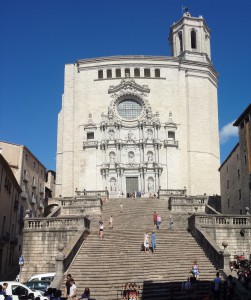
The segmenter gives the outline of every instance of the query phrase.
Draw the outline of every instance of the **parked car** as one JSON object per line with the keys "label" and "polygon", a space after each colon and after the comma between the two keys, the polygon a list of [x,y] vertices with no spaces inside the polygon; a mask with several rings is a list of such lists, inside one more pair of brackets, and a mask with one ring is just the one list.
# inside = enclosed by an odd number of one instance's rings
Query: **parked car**
{"label": "parked car", "polygon": [[51,281],[47,281],[43,280],[39,281],[31,280],[33,281],[29,281],[23,284],[25,285],[29,288],[34,291],[34,290],[38,290],[44,292],[47,290],[51,283]]}
{"label": "parked car", "polygon": [[43,274],[37,274],[32,276],[28,281],[48,281],[52,282],[54,278],[55,274],[56,273],[45,273]]}
{"label": "parked car", "polygon": [[[6,292],[7,295],[14,296],[18,296],[19,299],[22,300],[33,299],[37,297],[38,297],[42,300],[48,300],[48,298],[43,296],[41,291],[34,291],[29,288],[23,284],[19,282],[13,281],[2,281],[1,280],[0,285],[2,285],[5,283],[9,284],[8,285]],[[15,298],[17,298],[16,297],[12,297]]]}

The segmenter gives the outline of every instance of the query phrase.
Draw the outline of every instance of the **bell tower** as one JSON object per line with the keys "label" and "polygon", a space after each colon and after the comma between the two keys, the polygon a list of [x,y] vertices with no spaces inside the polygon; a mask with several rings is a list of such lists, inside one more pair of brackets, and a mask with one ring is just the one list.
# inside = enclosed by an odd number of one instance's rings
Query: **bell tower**
{"label": "bell tower", "polygon": [[169,38],[171,50],[171,55],[175,57],[182,57],[188,60],[198,61],[209,62],[211,61],[210,40],[210,30],[207,26],[205,21],[202,16],[197,17],[192,17],[186,8],[186,12],[184,13],[182,18],[171,26],[170,31]]}

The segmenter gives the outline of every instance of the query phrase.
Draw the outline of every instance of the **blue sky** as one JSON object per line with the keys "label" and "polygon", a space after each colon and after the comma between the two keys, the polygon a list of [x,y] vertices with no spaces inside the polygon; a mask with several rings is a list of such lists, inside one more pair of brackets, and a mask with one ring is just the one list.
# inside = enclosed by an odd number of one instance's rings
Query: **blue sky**
{"label": "blue sky", "polygon": [[0,73],[0,140],[26,145],[48,169],[55,169],[57,121],[57,115],[61,107],[61,96],[63,92],[64,70],[64,64],[73,63],[78,59],[102,56],[139,54],[144,55],[170,55],[168,40],[169,29],[173,22],[181,18],[182,6],[188,7],[191,14],[196,17],[202,14],[211,30],[211,41],[212,61],[219,74],[219,87],[218,91],[219,111],[219,126],[221,130],[221,163],[238,141],[237,132],[232,128],[231,124],[249,104],[251,99],[251,82],[249,72],[251,65],[251,55],[250,22],[251,0],[232,1],[218,0],[157,0],[153,1],[145,0],[131,0],[123,1],[108,0],[104,1],[98,0],[1,0],[0,5],[0,31],[1,37],[0,56],[1,60]]}

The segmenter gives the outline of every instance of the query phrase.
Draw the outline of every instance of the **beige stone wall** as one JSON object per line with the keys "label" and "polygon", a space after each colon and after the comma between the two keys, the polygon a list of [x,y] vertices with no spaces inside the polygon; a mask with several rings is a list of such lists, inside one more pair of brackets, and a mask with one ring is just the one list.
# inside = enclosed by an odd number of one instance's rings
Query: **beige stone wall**
{"label": "beige stone wall", "polygon": [[[103,134],[100,129],[101,117],[102,113],[106,114],[113,99],[108,92],[110,86],[118,86],[121,82],[121,78],[110,78],[98,79],[98,70],[112,69],[114,74],[116,68],[124,69],[128,68],[133,69],[137,67],[141,68],[160,69],[161,78],[133,78],[139,86],[147,85],[150,90],[147,99],[154,115],[159,111],[160,128],[158,132],[158,137],[162,146],[158,149],[158,161],[163,169],[158,182],[154,183],[156,192],[159,184],[164,188],[187,188],[189,194],[219,194],[219,176],[218,172],[219,162],[218,122],[217,103],[217,86],[216,75],[210,64],[198,65],[191,63],[183,63],[171,58],[153,57],[149,58],[129,57],[123,57],[123,63],[121,62],[122,58],[106,58],[98,61],[94,60],[79,61],[77,65],[67,65],[65,71],[65,88],[62,109],[59,116],[58,131],[57,180],[56,196],[72,196],[76,188],[81,189],[86,188],[90,190],[103,189],[108,185],[102,178],[100,168],[103,162],[108,161],[108,154],[101,151],[100,147]],[[172,117],[177,126],[175,133],[175,138],[178,142],[178,147],[164,147],[164,140],[167,139],[165,125],[169,118],[169,112],[172,112]],[[95,139],[98,143],[98,148],[83,148],[83,142],[86,142],[86,131],[85,126],[88,122],[90,112],[94,125]],[[127,130],[124,126],[119,133],[121,139],[126,135]],[[131,127],[138,141],[139,137],[137,126]],[[136,153],[135,159],[140,157],[140,152]]]}
{"label": "beige stone wall", "polygon": [[239,196],[239,190],[241,190],[242,181],[241,178],[238,178],[238,172],[240,172],[240,164],[241,166],[240,157],[240,148],[238,144],[232,151],[226,160],[222,165],[220,169],[221,194],[221,201],[222,213],[234,213],[239,214],[241,209],[243,209],[241,213],[245,213],[245,207],[241,207],[241,202]]}
{"label": "beige stone wall", "polygon": [[32,216],[42,216],[44,208],[44,197],[45,175],[45,171],[46,169],[43,165],[25,146],[4,142],[0,142],[0,147],[2,150],[2,154],[9,164],[22,190],[21,199],[22,199],[21,203],[23,214],[25,213],[25,210],[30,209]]}

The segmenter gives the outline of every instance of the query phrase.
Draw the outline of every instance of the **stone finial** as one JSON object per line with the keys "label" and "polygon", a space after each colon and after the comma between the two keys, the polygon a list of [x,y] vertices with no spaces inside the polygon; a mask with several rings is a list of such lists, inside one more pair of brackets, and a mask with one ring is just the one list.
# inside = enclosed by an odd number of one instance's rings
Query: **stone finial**
{"label": "stone finial", "polygon": [[58,248],[59,251],[63,251],[64,247],[64,244],[63,243],[59,243]]}
{"label": "stone finial", "polygon": [[88,118],[88,124],[94,124],[92,117],[92,113],[89,113]]}
{"label": "stone finial", "polygon": [[173,116],[172,111],[169,111],[169,116],[167,124],[168,123],[174,124],[172,123],[174,123],[173,118]]}
{"label": "stone finial", "polygon": [[64,244],[63,243],[59,243],[58,246],[59,253],[57,254],[56,259],[56,260],[60,260],[59,261],[64,259],[64,254],[62,252],[64,248]]}
{"label": "stone finial", "polygon": [[195,205],[195,213],[197,213],[198,209],[197,205],[196,207]]}
{"label": "stone finial", "polygon": [[223,241],[222,244],[223,248],[224,246],[224,252],[226,248],[227,248],[228,244],[228,242],[224,241]]}
{"label": "stone finial", "polygon": [[249,212],[249,207],[247,207],[245,208],[246,212],[246,216],[247,215],[251,214]]}
{"label": "stone finial", "polygon": [[84,206],[83,208],[82,206],[80,209],[81,214],[83,215],[83,214],[85,210]]}

